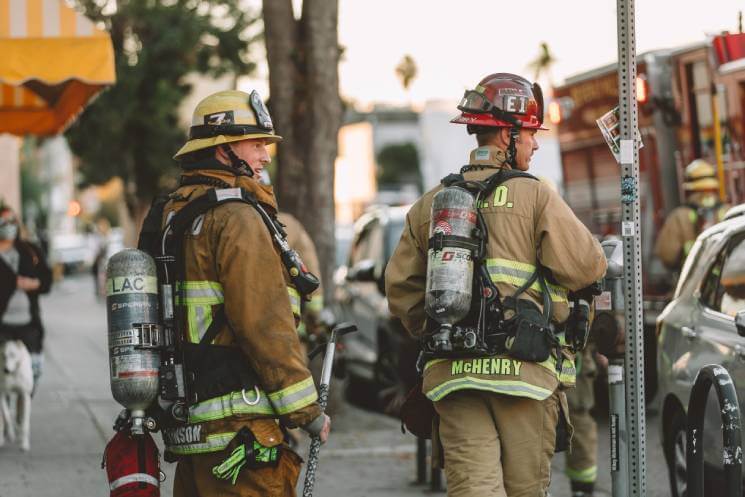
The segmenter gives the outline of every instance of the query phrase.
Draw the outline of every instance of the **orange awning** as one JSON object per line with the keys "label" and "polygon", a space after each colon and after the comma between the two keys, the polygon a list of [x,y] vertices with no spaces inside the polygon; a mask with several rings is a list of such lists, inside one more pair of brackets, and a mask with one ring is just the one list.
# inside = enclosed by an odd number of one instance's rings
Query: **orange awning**
{"label": "orange awning", "polygon": [[107,32],[98,28],[88,19],[68,6],[63,0],[0,0],[0,133],[50,135],[62,132],[89,101],[105,87],[115,82],[114,56],[111,41]]}

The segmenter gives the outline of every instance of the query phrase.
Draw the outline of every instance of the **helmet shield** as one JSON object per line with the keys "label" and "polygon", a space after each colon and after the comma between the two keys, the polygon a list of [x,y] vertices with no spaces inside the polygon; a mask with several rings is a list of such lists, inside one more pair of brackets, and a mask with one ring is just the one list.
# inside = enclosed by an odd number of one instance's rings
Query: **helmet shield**
{"label": "helmet shield", "polygon": [[253,90],[250,95],[249,100],[250,105],[256,117],[257,125],[258,126],[268,131],[273,131],[273,124],[268,110],[260,96],[256,90]]}

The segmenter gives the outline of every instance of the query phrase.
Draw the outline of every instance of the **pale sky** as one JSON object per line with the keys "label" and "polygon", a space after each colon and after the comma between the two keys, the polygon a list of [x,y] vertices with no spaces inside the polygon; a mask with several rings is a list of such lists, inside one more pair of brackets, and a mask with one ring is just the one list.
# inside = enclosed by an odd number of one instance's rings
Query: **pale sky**
{"label": "pale sky", "polygon": [[[473,87],[484,76],[493,72],[514,72],[532,78],[526,64],[537,56],[540,42],[547,41],[557,61],[553,70],[553,80],[560,84],[567,76],[616,61],[616,0],[538,0],[531,2],[495,0],[339,0],[339,41],[346,49],[339,68],[341,92],[343,96],[361,104],[380,102],[399,104],[410,102],[419,104],[432,99],[457,100],[465,89]],[[707,35],[725,30],[736,31],[738,10],[745,9],[745,3],[733,0],[636,0],[637,53],[659,48],[667,48],[703,41]],[[411,54],[420,70],[407,95],[403,89],[394,69],[405,54]],[[245,82],[266,94],[266,66],[262,63],[255,81]]]}

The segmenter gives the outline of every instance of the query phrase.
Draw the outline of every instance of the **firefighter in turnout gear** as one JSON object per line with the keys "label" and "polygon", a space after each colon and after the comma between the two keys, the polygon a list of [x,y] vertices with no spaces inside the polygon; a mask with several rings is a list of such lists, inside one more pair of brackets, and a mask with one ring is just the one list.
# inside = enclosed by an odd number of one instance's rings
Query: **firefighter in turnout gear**
{"label": "firefighter in turnout gear", "polygon": [[[519,293],[518,305],[503,315],[506,322],[527,316],[527,309],[540,318],[544,308],[551,313],[541,329],[541,338],[555,344],[540,363],[526,360],[517,351],[518,334],[510,335],[502,352],[484,356],[447,354],[443,357],[427,356],[423,368],[423,392],[435,405],[437,426],[432,435],[443,448],[449,496],[520,497],[545,495],[550,480],[550,462],[558,441],[565,446],[572,432],[566,416],[568,408],[563,390],[575,384],[574,354],[562,344],[561,331],[570,314],[569,293],[584,290],[603,276],[607,264],[599,244],[553,189],[525,172],[538,145],[534,134],[543,126],[543,101],[539,87],[516,75],[500,73],[485,77],[474,90],[467,91],[458,108],[462,113],[450,122],[466,124],[468,132],[476,135],[478,146],[461,172],[466,181],[482,182],[499,174],[509,178],[487,194],[477,206],[485,226],[485,257],[476,265],[486,269],[503,305]],[[385,280],[390,309],[414,336],[428,335],[432,319],[425,312],[432,197],[443,189],[438,186],[419,199],[408,213],[402,237],[386,269]],[[499,329],[501,322],[487,322],[487,326]],[[477,309],[482,296],[473,291]],[[531,322],[526,329],[537,329]]]}
{"label": "firefighter in turnout gear", "polygon": [[[204,395],[189,406],[187,422],[163,429],[166,455],[179,459],[173,491],[176,497],[208,497],[220,495],[263,496],[294,496],[301,460],[284,442],[279,421],[289,427],[300,427],[326,441],[331,422],[317,404],[317,392],[302,355],[292,311],[292,296],[297,295],[266,221],[252,203],[230,202],[215,206],[196,217],[187,228],[183,243],[183,281],[178,282],[176,310],[182,317],[181,339],[187,344],[199,344],[205,335],[217,332],[210,344],[240,355],[239,366],[247,369],[256,379],[254,388],[225,392],[218,396]],[[181,185],[171,196],[162,213],[164,226],[181,211],[213,189],[218,200],[243,188],[269,216],[276,216],[277,207],[272,188],[259,183],[259,175],[269,160],[266,145],[282,140],[273,131],[272,121],[257,92],[222,91],[205,98],[195,108],[188,142],[175,155],[182,168]],[[187,359],[185,369],[197,367]],[[229,373],[242,376],[244,371]]]}
{"label": "firefighter in turnout gear", "polygon": [[570,480],[572,497],[589,497],[593,495],[595,483],[597,478],[597,445],[598,435],[597,424],[590,411],[595,404],[594,383],[597,371],[595,360],[595,346],[591,342],[582,354],[578,354],[575,361],[577,373],[576,387],[566,392],[569,409],[570,418],[574,431],[571,447],[566,454],[566,474]]}
{"label": "firefighter in turnout gear", "polygon": [[[287,243],[300,254],[309,271],[316,275],[320,275],[320,266],[315,246],[310,236],[296,218],[287,212],[279,212],[277,217],[287,233]],[[320,315],[323,308],[323,289],[320,285],[311,295],[302,299],[297,295],[296,300],[290,299],[299,304],[299,308],[292,310],[300,315],[300,321],[297,329],[301,340],[307,339],[309,335],[316,335],[320,320]]]}
{"label": "firefighter in turnout gear", "polygon": [[673,209],[666,219],[657,237],[655,248],[655,253],[668,269],[677,273],[681,270],[683,264],[698,235],[704,230],[723,219],[729,206],[721,204],[718,194],[719,184],[714,166],[701,159],[696,159],[686,167],[684,187],[687,197],[686,204]]}

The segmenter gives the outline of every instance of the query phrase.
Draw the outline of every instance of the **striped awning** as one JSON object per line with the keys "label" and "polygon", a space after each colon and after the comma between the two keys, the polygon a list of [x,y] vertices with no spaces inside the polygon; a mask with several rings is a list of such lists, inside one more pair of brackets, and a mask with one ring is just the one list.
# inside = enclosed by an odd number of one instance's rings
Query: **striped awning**
{"label": "striped awning", "polygon": [[46,135],[61,133],[89,101],[105,87],[115,82],[114,56],[110,37],[106,31],[98,28],[87,18],[70,7],[62,0],[0,0],[0,133]]}

